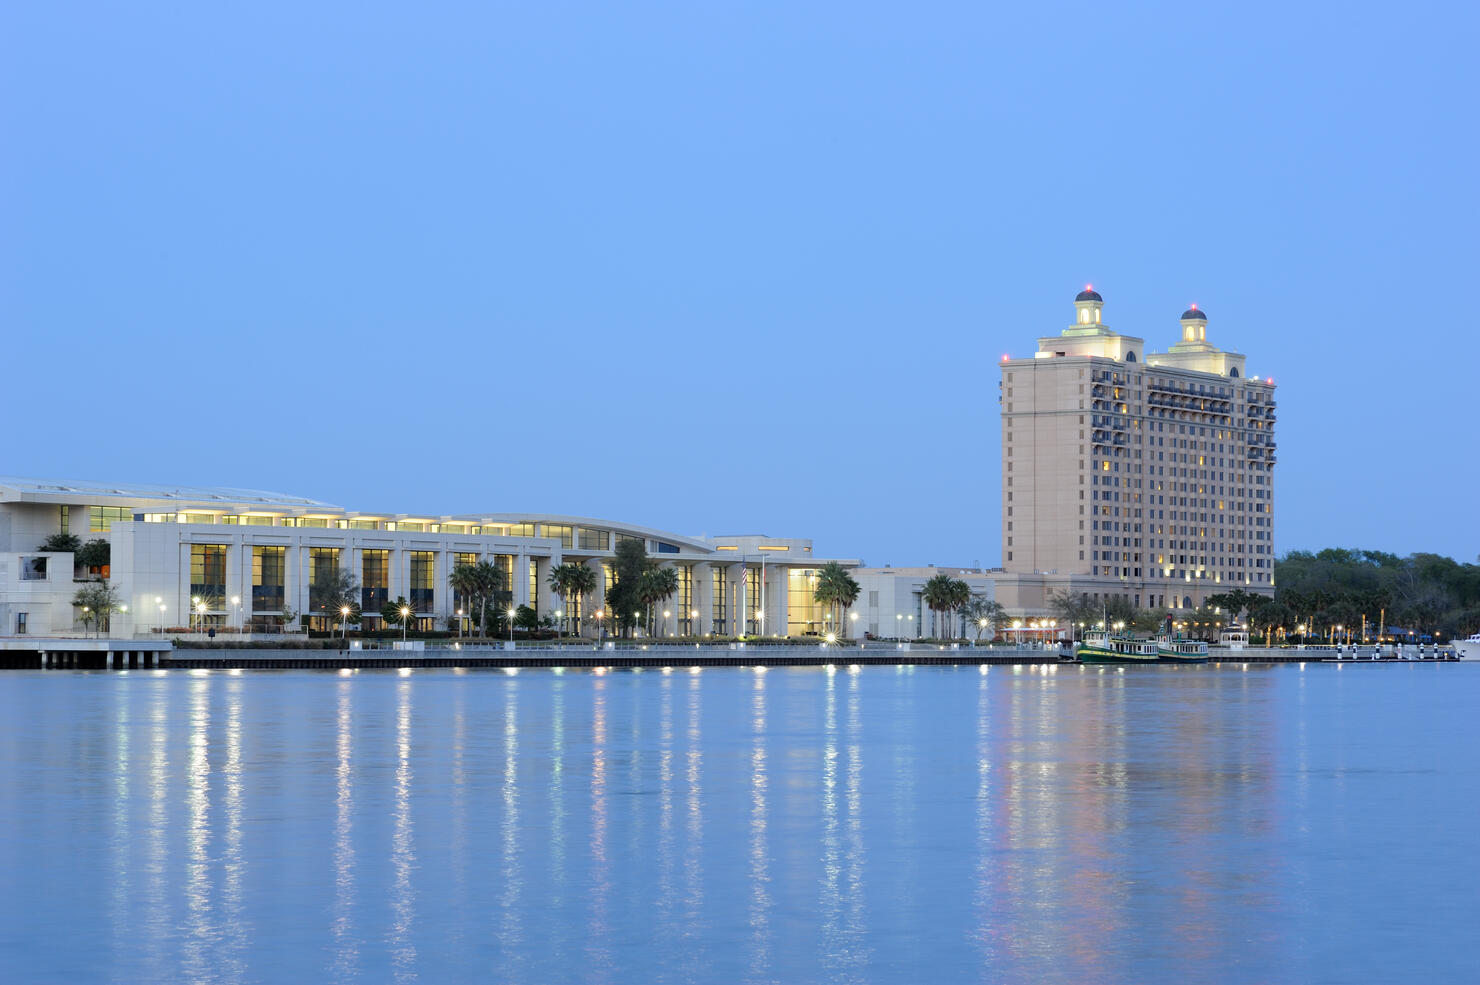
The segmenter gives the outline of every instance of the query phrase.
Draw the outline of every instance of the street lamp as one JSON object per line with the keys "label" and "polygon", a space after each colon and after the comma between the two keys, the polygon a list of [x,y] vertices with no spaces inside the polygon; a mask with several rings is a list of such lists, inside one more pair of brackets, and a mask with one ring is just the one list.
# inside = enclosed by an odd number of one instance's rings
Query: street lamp
{"label": "street lamp", "polygon": [[903,614],[898,613],[896,614],[897,626],[896,638],[902,640],[902,626]]}
{"label": "street lamp", "polygon": [[663,631],[661,635],[665,636],[669,635],[668,630],[668,620],[671,616],[671,612],[668,610],[664,610],[662,614],[664,619]]}
{"label": "street lamp", "polygon": [[[598,624],[598,644],[604,643],[604,626],[603,619],[605,610],[599,609],[592,613]],[[511,632],[511,641],[512,639],[512,630]]]}
{"label": "street lamp", "polygon": [[82,606],[85,634],[87,633],[87,626],[90,621],[90,607],[86,606]]}
{"label": "street lamp", "polygon": [[400,612],[403,629],[403,643],[407,641],[407,626],[409,622],[410,609],[406,606],[401,606]]}
{"label": "street lamp", "polygon": [[192,596],[191,601],[191,624],[190,629],[194,630],[198,629],[200,623],[196,615],[202,599],[198,596]]}
{"label": "street lamp", "polygon": [[242,632],[241,605],[241,600],[240,596],[232,596],[231,603],[238,617],[238,632]]}
{"label": "street lamp", "polygon": [[858,612],[849,612],[850,630],[850,638],[856,638],[856,623],[858,616]]}
{"label": "street lamp", "polygon": [[350,607],[346,605],[341,607],[341,638],[344,639],[346,635],[347,618],[350,612]]}
{"label": "street lamp", "polygon": [[516,614],[516,611],[512,606],[506,610],[506,613],[509,625],[509,642],[513,644],[513,638],[514,618]]}
{"label": "street lamp", "polygon": [[207,607],[203,601],[198,601],[196,607],[198,615],[197,624],[198,631],[204,631],[205,623],[205,618]]}

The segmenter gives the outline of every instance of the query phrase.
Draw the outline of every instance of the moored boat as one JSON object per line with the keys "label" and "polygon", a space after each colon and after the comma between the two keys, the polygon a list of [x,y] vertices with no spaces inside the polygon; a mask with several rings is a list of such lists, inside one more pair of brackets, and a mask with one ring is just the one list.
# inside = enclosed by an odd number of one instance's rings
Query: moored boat
{"label": "moored boat", "polygon": [[1153,640],[1141,640],[1126,636],[1114,636],[1107,634],[1089,634],[1076,650],[1076,657],[1082,662],[1088,664],[1155,664],[1159,658],[1157,643]]}
{"label": "moored boat", "polygon": [[1465,661],[1480,661],[1480,632],[1465,639],[1456,639],[1451,641],[1451,645],[1454,649],[1458,658]]}
{"label": "moored boat", "polygon": [[1205,642],[1192,640],[1178,639],[1163,636],[1157,640],[1158,659],[1162,663],[1206,663],[1209,659],[1208,647]]}

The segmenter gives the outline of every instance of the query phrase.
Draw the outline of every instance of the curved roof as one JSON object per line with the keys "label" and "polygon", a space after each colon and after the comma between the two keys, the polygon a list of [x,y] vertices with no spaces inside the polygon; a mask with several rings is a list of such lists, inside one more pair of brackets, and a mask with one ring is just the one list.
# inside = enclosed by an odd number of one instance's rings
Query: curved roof
{"label": "curved roof", "polygon": [[455,522],[477,523],[483,525],[497,525],[531,523],[566,525],[588,529],[608,531],[662,541],[708,553],[714,552],[713,545],[697,538],[679,535],[666,531],[590,517],[531,513],[499,513],[495,514],[463,514],[450,517]]}
{"label": "curved roof", "polygon": [[1087,287],[1086,289],[1078,293],[1074,300],[1078,302],[1090,301],[1103,302],[1102,296],[1097,292],[1092,289]]}
{"label": "curved roof", "polygon": [[1182,313],[1179,320],[1197,320],[1206,321],[1208,320],[1204,312],[1200,310],[1194,305]]}
{"label": "curved roof", "polygon": [[126,483],[110,483],[87,480],[0,477],[0,493],[13,493],[3,498],[74,502],[81,496],[91,499],[170,500],[188,503],[228,503],[339,509],[331,504],[307,498],[268,491],[225,487],[208,487],[173,485],[153,485]]}

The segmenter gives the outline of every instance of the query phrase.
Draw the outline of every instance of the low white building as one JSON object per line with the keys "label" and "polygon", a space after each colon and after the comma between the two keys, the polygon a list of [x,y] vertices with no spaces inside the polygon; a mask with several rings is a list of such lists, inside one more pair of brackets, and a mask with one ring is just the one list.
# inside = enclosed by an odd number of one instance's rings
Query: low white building
{"label": "low white building", "polygon": [[[869,634],[875,637],[897,639],[938,638],[977,638],[977,627],[971,625],[963,612],[947,613],[931,610],[922,597],[926,583],[932,578],[943,574],[966,583],[972,595],[990,599],[995,598],[995,588],[990,574],[980,569],[928,566],[922,567],[855,568],[849,572],[860,585],[860,596],[846,616],[850,624],[846,633],[852,638]],[[990,629],[982,637],[988,639]]]}
{"label": "low white building", "polygon": [[[40,553],[37,548],[54,533],[109,541],[112,559],[104,574],[121,597],[123,608],[111,618],[111,636],[164,634],[192,627],[276,629],[287,612],[322,630],[338,625],[338,613],[313,611],[311,587],[323,572],[346,569],[358,582],[366,628],[376,628],[382,604],[407,598],[420,630],[443,628],[463,604],[449,587],[448,576],[457,565],[488,561],[502,568],[515,605],[531,607],[541,617],[562,614],[579,602],[553,596],[547,582],[552,566],[573,562],[593,568],[597,586],[580,613],[589,628],[612,577],[611,560],[623,540],[640,540],[651,557],[678,571],[678,592],[662,604],[658,635],[804,635],[825,633],[824,614],[811,596],[817,568],[827,562],[813,557],[811,540],[748,535],[694,538],[640,526],[584,517],[514,513],[459,515],[354,512],[316,500],[253,490],[0,478],[0,633],[41,635],[79,631],[81,614],[71,600],[90,575],[74,573],[72,555]],[[852,569],[859,561],[838,559]]]}

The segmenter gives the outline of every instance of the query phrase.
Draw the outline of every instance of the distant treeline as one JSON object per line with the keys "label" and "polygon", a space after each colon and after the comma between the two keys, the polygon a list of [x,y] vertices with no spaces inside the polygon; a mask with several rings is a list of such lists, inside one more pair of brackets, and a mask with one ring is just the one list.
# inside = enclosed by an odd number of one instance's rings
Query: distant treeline
{"label": "distant treeline", "polygon": [[1380,551],[1330,548],[1317,552],[1293,551],[1276,560],[1276,595],[1272,601],[1250,607],[1249,622],[1260,629],[1267,625],[1309,625],[1314,633],[1325,633],[1332,625],[1359,626],[1364,616],[1373,635],[1380,619],[1386,628],[1395,626],[1444,639],[1468,635],[1480,630],[1480,564],[1461,563],[1438,554],[1418,553],[1404,557]]}

